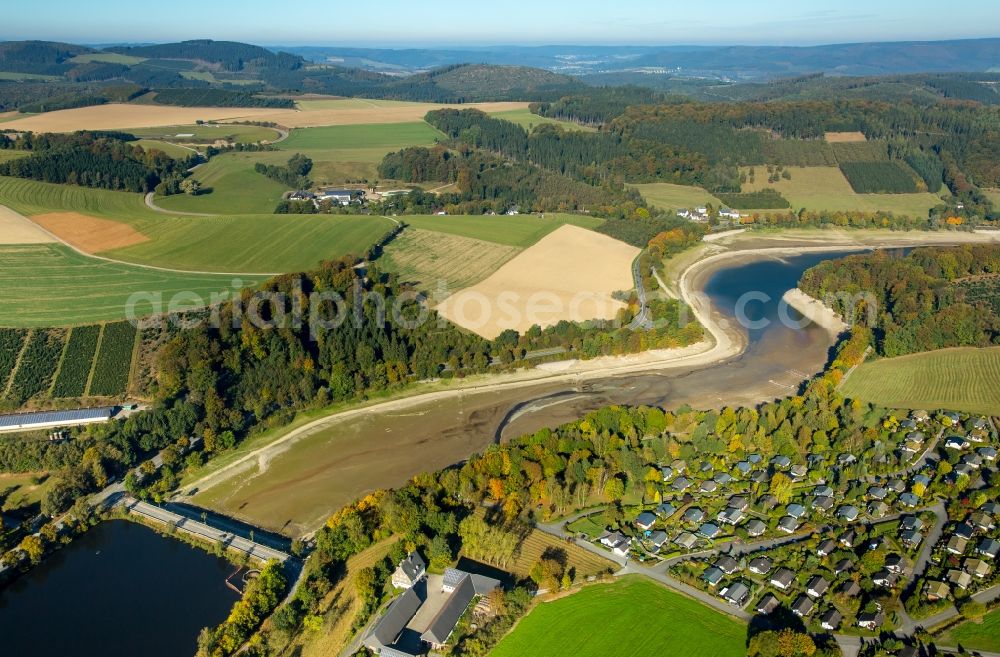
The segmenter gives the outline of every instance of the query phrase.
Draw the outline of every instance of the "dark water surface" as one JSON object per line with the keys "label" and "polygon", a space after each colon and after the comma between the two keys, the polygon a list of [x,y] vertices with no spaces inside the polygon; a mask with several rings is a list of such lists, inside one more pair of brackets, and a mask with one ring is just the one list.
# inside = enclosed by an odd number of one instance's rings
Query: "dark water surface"
{"label": "dark water surface", "polygon": [[0,656],[9,657],[189,657],[195,653],[197,635],[202,627],[215,625],[224,620],[238,596],[223,583],[233,569],[230,564],[178,540],[162,536],[146,527],[122,520],[105,521],[47,559],[42,564],[0,590]]}

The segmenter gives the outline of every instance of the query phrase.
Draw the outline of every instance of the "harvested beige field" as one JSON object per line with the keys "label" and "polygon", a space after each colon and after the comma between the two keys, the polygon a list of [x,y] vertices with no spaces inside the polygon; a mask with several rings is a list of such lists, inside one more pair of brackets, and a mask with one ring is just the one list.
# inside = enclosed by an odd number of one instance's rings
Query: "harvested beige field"
{"label": "harvested beige field", "polygon": [[0,206],[0,244],[8,245],[17,244],[39,244],[56,242],[56,240],[37,225],[27,218],[5,206]]}
{"label": "harvested beige field", "polygon": [[206,121],[233,120],[259,120],[261,116],[275,112],[274,110],[255,108],[195,108],[134,104],[106,104],[102,105],[49,112],[10,121],[4,123],[4,129],[17,130],[29,130],[37,132],[69,132],[86,129],[93,130],[106,130],[194,124],[198,120]]}
{"label": "harvested beige field", "polygon": [[449,297],[436,308],[445,318],[490,340],[509,328],[523,333],[535,323],[545,328],[564,320],[612,319],[625,304],[612,298],[612,292],[634,288],[630,266],[641,250],[609,237],[577,226],[567,225],[557,229],[511,260],[482,282]]}
{"label": "harvested beige field", "polygon": [[329,101],[320,108],[301,110],[269,110],[264,114],[255,116],[255,120],[270,121],[289,128],[317,127],[335,125],[381,124],[420,121],[430,110],[452,107],[460,109],[478,109],[487,113],[516,110],[526,108],[529,104],[522,102],[509,102],[475,103],[455,105],[422,103],[387,105],[373,103],[369,106],[359,106],[356,98],[343,101],[343,105],[337,105],[338,101]]}
{"label": "harvested beige field", "polygon": [[865,135],[859,131],[855,131],[851,132],[825,132],[825,140],[830,143],[863,142],[867,141]]}
{"label": "harvested beige field", "polygon": [[33,216],[32,220],[71,245],[87,253],[98,253],[146,242],[150,239],[128,224],[71,212],[59,212]]}
{"label": "harvested beige field", "polygon": [[373,103],[368,105],[359,104],[358,98],[341,101],[326,101],[315,109],[222,108],[214,107],[178,107],[138,104],[109,104],[43,113],[4,122],[5,129],[41,132],[70,132],[83,129],[102,130],[191,125],[198,121],[271,121],[290,128],[341,125],[398,123],[421,120],[428,111],[445,107],[476,108],[486,112],[498,112],[524,109],[529,104],[522,102],[477,103],[458,105],[440,105],[428,103],[409,103],[386,105]]}

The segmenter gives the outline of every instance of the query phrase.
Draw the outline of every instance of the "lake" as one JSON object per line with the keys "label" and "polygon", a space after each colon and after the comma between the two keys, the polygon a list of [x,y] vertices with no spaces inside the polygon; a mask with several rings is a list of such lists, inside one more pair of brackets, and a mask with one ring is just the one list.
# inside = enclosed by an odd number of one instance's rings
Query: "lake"
{"label": "lake", "polygon": [[180,657],[194,655],[199,629],[222,622],[239,596],[223,583],[235,568],[231,564],[183,542],[160,535],[147,527],[123,520],[111,520],[97,526],[0,591],[0,654],[16,657],[65,657],[72,654],[98,657]]}

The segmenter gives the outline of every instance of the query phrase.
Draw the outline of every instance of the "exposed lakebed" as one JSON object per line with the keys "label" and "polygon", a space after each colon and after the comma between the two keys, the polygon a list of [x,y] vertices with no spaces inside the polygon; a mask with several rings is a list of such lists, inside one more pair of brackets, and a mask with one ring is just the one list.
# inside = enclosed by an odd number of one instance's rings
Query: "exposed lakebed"
{"label": "exposed lakebed", "polygon": [[[314,529],[334,510],[371,489],[402,485],[416,473],[439,469],[461,461],[494,441],[575,420],[590,411],[611,404],[713,407],[761,402],[795,393],[802,381],[823,368],[835,339],[826,329],[811,324],[801,328],[794,325],[800,315],[780,303],[784,292],[795,287],[803,271],[825,260],[844,256],[849,250],[777,257],[769,256],[720,267],[707,275],[702,286],[714,309],[730,322],[735,321],[738,303],[752,326],[743,332],[748,347],[738,356],[707,366],[687,370],[675,368],[567,383],[542,383],[507,389],[464,393],[456,398],[419,403],[402,410],[369,412],[324,424],[230,479],[198,494],[194,502],[292,536]],[[792,322],[782,322],[778,312],[784,312]]]}

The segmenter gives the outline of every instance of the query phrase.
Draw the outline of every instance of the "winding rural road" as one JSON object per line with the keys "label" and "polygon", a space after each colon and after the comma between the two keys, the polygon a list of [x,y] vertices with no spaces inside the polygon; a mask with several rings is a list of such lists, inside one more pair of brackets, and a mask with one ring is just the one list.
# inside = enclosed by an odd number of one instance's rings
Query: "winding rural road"
{"label": "winding rural road", "polygon": [[155,192],[149,192],[144,196],[145,205],[150,209],[156,212],[176,216],[216,217],[216,215],[205,213],[199,213],[182,211],[170,210],[165,209],[155,204],[154,199]]}

